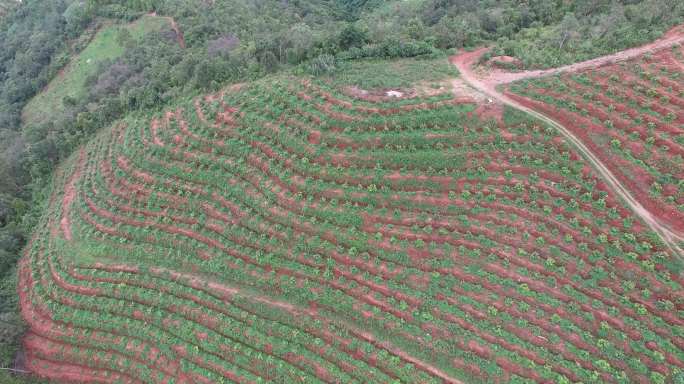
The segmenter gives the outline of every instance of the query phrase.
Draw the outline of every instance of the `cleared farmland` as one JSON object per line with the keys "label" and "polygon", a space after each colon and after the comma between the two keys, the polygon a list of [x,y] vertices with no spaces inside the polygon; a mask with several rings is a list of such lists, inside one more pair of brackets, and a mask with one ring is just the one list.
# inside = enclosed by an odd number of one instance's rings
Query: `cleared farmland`
{"label": "cleared farmland", "polygon": [[681,75],[684,62],[682,47],[678,45],[672,48],[644,55],[631,60],[573,73],[519,82],[510,86],[510,96],[525,105],[540,110],[571,128],[649,210],[661,221],[679,233],[684,233],[684,81]]}
{"label": "cleared farmland", "polygon": [[65,165],[55,178],[53,195],[41,226],[20,264],[20,292],[23,316],[31,326],[25,344],[29,368],[42,376],[71,381],[177,383],[245,382],[321,383],[594,382],[639,383],[681,380],[684,367],[682,266],[614,195],[555,131],[519,113],[444,93],[426,97],[374,102],[355,99],[324,83],[289,76],[225,89],[219,93],[179,103],[176,108],[150,118],[131,118],[100,134]]}

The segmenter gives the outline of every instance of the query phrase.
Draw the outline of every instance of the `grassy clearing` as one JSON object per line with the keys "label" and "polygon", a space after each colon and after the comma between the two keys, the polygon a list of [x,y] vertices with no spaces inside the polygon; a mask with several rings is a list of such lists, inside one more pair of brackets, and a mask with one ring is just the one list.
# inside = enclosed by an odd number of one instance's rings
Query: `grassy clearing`
{"label": "grassy clearing", "polygon": [[408,87],[420,82],[437,82],[446,78],[458,76],[457,70],[449,63],[446,57],[435,59],[425,59],[409,58],[390,61],[384,60],[361,60],[341,63],[339,70],[326,77],[335,85],[341,86],[354,85],[363,89],[386,88],[397,88]]}
{"label": "grassy clearing", "polygon": [[[51,114],[58,114],[64,111],[64,100],[66,96],[76,99],[83,97],[86,91],[85,86],[86,79],[96,71],[99,63],[108,59],[115,59],[123,54],[124,48],[117,40],[121,26],[117,24],[103,27],[83,51],[73,57],[71,61],[48,85],[45,90],[35,96],[25,107],[23,113],[23,120],[25,124],[34,124],[41,123],[49,119]],[[159,30],[169,23],[165,18],[146,15],[125,27],[134,41],[138,40],[148,33]]]}

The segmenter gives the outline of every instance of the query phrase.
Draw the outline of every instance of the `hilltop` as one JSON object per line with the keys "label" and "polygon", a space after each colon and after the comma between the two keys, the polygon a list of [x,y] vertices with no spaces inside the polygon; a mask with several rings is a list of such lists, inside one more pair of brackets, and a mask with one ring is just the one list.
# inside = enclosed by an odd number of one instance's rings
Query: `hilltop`
{"label": "hilltop", "polygon": [[22,314],[31,327],[25,343],[28,368],[47,378],[92,382],[380,382],[591,381],[659,381],[679,373],[682,345],[676,331],[682,320],[671,310],[682,305],[680,263],[625,205],[556,130],[523,114],[447,90],[429,95],[397,99],[389,96],[361,99],[325,81],[286,76],[228,87],[222,91],[183,101],[155,116],[128,118],[101,133],[70,159],[56,176],[50,204],[19,268]]}
{"label": "hilltop", "polygon": [[670,0],[598,1],[282,0],[53,0],[0,1],[0,382],[22,384],[43,382],[172,383],[500,383],[680,383],[684,378],[682,267],[684,260],[684,24],[684,3]]}

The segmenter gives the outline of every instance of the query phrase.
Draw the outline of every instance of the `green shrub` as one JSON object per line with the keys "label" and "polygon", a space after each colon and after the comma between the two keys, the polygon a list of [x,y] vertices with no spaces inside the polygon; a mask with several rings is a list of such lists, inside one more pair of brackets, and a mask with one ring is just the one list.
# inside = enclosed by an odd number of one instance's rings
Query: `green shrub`
{"label": "green shrub", "polygon": [[312,74],[316,76],[326,74],[332,72],[336,69],[336,59],[333,55],[327,54],[323,54],[318,56],[311,60],[308,67],[308,71]]}

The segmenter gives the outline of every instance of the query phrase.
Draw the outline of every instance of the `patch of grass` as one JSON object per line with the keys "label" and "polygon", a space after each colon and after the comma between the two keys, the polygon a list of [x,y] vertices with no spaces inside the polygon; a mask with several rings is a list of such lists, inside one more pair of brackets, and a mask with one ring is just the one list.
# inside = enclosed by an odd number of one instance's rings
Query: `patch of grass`
{"label": "patch of grass", "polygon": [[[59,114],[65,110],[64,101],[67,98],[79,99],[85,96],[86,92],[85,83],[87,78],[95,73],[100,62],[109,59],[116,59],[124,53],[124,47],[119,43],[118,38],[122,25],[114,24],[105,26],[98,31],[86,48],[74,57],[67,65],[48,85],[45,89],[34,97],[25,107],[23,113],[23,120],[25,124],[35,124],[44,122],[49,120],[52,114]],[[141,39],[145,34],[159,30],[169,23],[165,18],[146,15],[123,27],[130,33],[130,37],[135,41]]]}
{"label": "patch of grass", "polygon": [[48,381],[29,375],[16,375],[4,370],[0,372],[0,382],[4,384],[46,384]]}
{"label": "patch of grass", "polygon": [[454,66],[449,63],[447,57],[435,59],[410,58],[393,60],[383,60],[379,59],[350,61],[341,63],[339,69],[324,78],[339,86],[354,85],[363,89],[390,88],[397,88],[408,87],[420,82],[436,82],[451,77],[458,77],[458,72]]}

